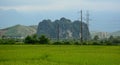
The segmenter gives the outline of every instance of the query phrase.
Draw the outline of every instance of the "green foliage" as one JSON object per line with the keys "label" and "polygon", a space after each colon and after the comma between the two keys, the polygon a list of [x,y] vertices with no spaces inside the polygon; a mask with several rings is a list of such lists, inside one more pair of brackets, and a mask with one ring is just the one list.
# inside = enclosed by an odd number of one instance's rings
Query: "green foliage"
{"label": "green foliage", "polygon": [[73,43],[70,41],[63,41],[63,44],[66,45],[71,45]]}
{"label": "green foliage", "polygon": [[112,41],[114,38],[112,35],[107,39],[110,41]]}
{"label": "green foliage", "polygon": [[94,41],[93,44],[94,45],[102,45],[98,42]]}
{"label": "green foliage", "polygon": [[87,42],[84,42],[81,44],[86,45],[87,45]]}
{"label": "green foliage", "polygon": [[29,37],[28,35],[25,39],[25,43],[30,43],[31,39],[30,35]]}
{"label": "green foliage", "polygon": [[114,38],[113,43],[115,43],[120,44],[120,36],[118,36]]}
{"label": "green foliage", "polygon": [[50,40],[46,37],[44,36],[46,35],[42,35],[39,37],[35,34],[31,36],[27,36],[25,39],[25,43],[34,44],[38,43],[41,44],[49,44],[50,42]]}
{"label": "green foliage", "polygon": [[112,45],[112,43],[108,41],[104,43],[106,43],[106,45]]}
{"label": "green foliage", "polygon": [[10,44],[15,44],[15,40],[13,39],[0,39],[0,44],[5,44],[3,45]]}
{"label": "green foliage", "polygon": [[54,42],[53,45],[63,45],[63,42],[57,41],[58,42]]}
{"label": "green foliage", "polygon": [[42,44],[49,44],[50,42],[50,40],[46,37],[44,36],[46,35],[41,35],[39,38],[39,43]]}
{"label": "green foliage", "polygon": [[25,39],[25,43],[29,43],[33,44],[33,40],[31,36],[27,36]]}
{"label": "green foliage", "polygon": [[76,41],[75,40],[74,45],[80,45],[80,43]]}
{"label": "green foliage", "polygon": [[94,38],[95,41],[98,41],[99,40],[99,36],[97,35],[95,35]]}
{"label": "green foliage", "polygon": [[31,36],[28,36],[26,37],[24,42],[30,44],[34,44],[38,42],[37,35],[35,34]]}
{"label": "green foliage", "polygon": [[120,45],[120,37],[119,36],[117,37],[110,36],[108,39],[97,40],[99,39],[96,35],[94,40],[84,41],[83,43],[77,42],[80,40],[63,40],[55,42],[55,40],[51,40],[44,35],[41,35],[39,38],[35,33],[34,35],[28,36],[24,39],[24,43],[22,41],[22,39],[14,39],[10,38],[12,39],[8,38],[7,38],[3,36],[0,40],[0,44],[14,44],[21,45],[22,43],[22,46],[25,42],[27,44],[43,44],[58,45]]}
{"label": "green foliage", "polygon": [[111,36],[107,39],[109,40],[107,41],[109,45],[119,45],[120,43],[120,36],[115,37]]}

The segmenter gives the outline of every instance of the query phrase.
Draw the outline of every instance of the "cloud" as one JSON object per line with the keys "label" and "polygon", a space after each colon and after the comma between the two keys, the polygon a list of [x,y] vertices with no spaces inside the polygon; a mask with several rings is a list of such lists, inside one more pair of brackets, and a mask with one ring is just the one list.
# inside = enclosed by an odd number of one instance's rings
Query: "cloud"
{"label": "cloud", "polygon": [[[105,1],[89,0],[20,0],[22,1],[18,0],[11,0],[10,2],[9,1],[9,0],[6,1],[5,3],[4,1],[5,4],[0,5],[0,9],[8,10],[9,9],[14,9],[18,11],[27,11],[25,12],[32,11],[49,11],[64,10],[77,10],[81,9],[99,11],[107,11],[105,10],[110,11],[108,10],[113,11],[120,11],[119,5],[120,6],[119,2],[116,1],[115,3],[114,0],[112,1]],[[8,6],[7,2],[8,4],[8,1],[10,4]]]}

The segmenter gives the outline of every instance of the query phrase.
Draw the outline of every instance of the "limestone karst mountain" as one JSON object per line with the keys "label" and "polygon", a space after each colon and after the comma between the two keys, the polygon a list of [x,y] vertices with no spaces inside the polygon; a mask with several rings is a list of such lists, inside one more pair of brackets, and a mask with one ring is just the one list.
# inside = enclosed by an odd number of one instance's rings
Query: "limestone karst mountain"
{"label": "limestone karst mountain", "polygon": [[[63,17],[64,18],[62,18],[59,20],[52,21],[48,19],[49,20],[44,20],[40,22],[38,26],[37,33],[39,35],[43,35],[43,34],[51,38],[55,38],[56,40],[58,33],[58,28],[59,30],[59,35],[60,39],[66,39],[70,38],[75,39],[79,39],[80,37],[80,21],[72,21]],[[82,29],[83,27],[83,35],[82,35],[84,40],[85,40],[89,37],[90,39],[90,35],[89,30],[87,24],[83,22],[82,25],[83,23]]]}

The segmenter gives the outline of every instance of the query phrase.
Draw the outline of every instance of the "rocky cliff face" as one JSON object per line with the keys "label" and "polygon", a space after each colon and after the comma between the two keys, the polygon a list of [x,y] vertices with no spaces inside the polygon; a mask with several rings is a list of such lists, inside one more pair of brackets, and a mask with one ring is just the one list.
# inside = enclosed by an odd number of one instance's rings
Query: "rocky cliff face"
{"label": "rocky cliff face", "polygon": [[[60,39],[79,39],[80,37],[80,21],[72,21],[68,19],[64,18],[59,19],[61,20],[50,21],[52,20],[44,20],[39,23],[37,31],[37,35],[39,35],[39,36],[44,34],[45,35],[53,39],[55,38],[56,39],[58,35],[58,28],[59,30],[59,35]],[[83,27],[82,25],[83,29],[83,35],[82,35],[84,40],[88,39],[88,36],[90,39],[90,35],[88,27],[86,23],[83,23]]]}

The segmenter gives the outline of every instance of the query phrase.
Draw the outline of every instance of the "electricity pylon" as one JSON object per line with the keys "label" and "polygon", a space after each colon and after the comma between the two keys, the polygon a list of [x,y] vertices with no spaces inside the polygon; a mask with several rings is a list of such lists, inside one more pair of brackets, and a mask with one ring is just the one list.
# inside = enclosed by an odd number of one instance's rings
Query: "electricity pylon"
{"label": "electricity pylon", "polygon": [[80,26],[80,31],[81,29],[80,34],[80,41],[82,44],[83,40],[83,29],[82,25],[83,27],[82,22],[82,17],[83,19],[82,14],[82,10],[80,11],[81,15],[81,16],[80,20],[81,18]]}

